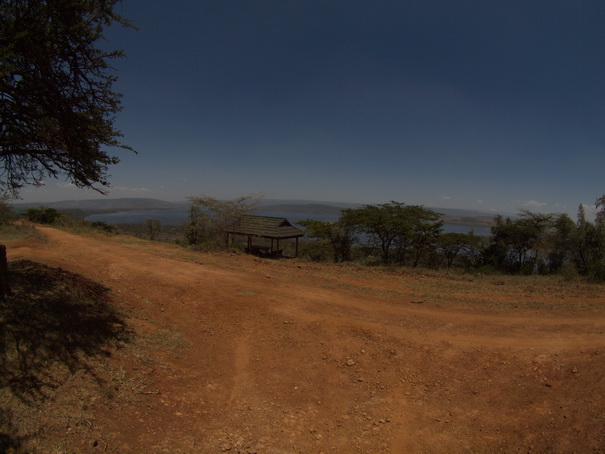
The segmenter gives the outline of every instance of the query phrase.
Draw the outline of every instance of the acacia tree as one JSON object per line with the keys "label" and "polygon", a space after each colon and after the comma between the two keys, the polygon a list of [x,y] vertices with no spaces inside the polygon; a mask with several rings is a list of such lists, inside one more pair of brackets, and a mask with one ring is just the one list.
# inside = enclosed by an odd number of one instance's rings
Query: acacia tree
{"label": "acacia tree", "polygon": [[599,223],[604,223],[605,221],[605,194],[596,199],[595,206],[598,211],[597,210],[596,218],[596,222]]}
{"label": "acacia tree", "polygon": [[115,114],[121,110],[120,101],[121,95],[111,89],[116,78],[109,64],[110,60],[123,56],[122,50],[106,51],[98,47],[97,43],[104,38],[103,30],[114,22],[126,26],[132,25],[113,11],[118,0],[1,0],[0,8],[0,191],[15,196],[25,184],[41,184],[46,177],[57,177],[61,175],[78,187],[88,187],[104,193],[101,187],[108,185],[108,166],[118,163],[119,159],[106,149],[133,149],[121,143],[122,134],[114,127]]}
{"label": "acacia tree", "polygon": [[335,222],[331,221],[321,221],[309,219],[298,223],[306,228],[306,234],[311,237],[323,239],[328,241],[332,247],[334,262],[336,263],[351,260],[351,249],[355,240],[353,226],[347,224],[341,219]]}
{"label": "acacia tree", "polygon": [[440,214],[418,205],[411,205],[407,206],[403,203],[393,201],[377,205],[367,205],[360,208],[343,210],[341,220],[345,225],[352,226],[365,237],[369,246],[381,248],[383,263],[388,263],[391,259],[391,252],[395,247],[399,253],[398,260],[403,261],[407,251],[412,251],[414,256],[413,265],[417,266],[424,253],[434,245],[443,225]]}
{"label": "acacia tree", "polygon": [[506,271],[532,273],[537,262],[540,253],[548,243],[548,238],[550,231],[554,224],[554,215],[534,213],[527,210],[522,210],[518,219],[504,218],[499,215],[494,220],[494,224],[491,229],[492,233],[491,245],[485,252],[486,262]]}
{"label": "acacia tree", "polygon": [[571,218],[566,214],[560,214],[553,220],[553,231],[548,241],[548,267],[551,272],[556,272],[561,270],[567,263],[576,263],[578,247],[578,231],[577,226]]}
{"label": "acacia tree", "polygon": [[159,236],[161,232],[161,220],[157,219],[149,218],[144,221],[145,229],[147,234],[152,241],[156,240]]}
{"label": "acacia tree", "polygon": [[445,257],[447,268],[451,268],[454,261],[459,254],[466,251],[469,252],[477,248],[481,239],[472,232],[466,233],[455,233],[453,232],[440,234],[437,240],[437,245],[441,254]]}
{"label": "acacia tree", "polygon": [[423,255],[427,252],[435,249],[439,237],[442,231],[444,222],[441,219],[441,214],[419,205],[412,205],[404,208],[403,212],[405,229],[401,233],[398,239],[398,243],[407,247],[413,252],[413,261],[412,266],[418,266]]}
{"label": "acacia tree", "polygon": [[401,232],[403,225],[402,213],[404,209],[404,204],[399,202],[391,201],[392,202],[376,205],[367,205],[363,207],[355,209],[347,209],[342,211],[341,221],[347,225],[354,226],[358,232],[365,236],[369,245],[373,247],[379,247],[382,254],[383,263],[388,263],[389,259],[389,254],[399,233]]}
{"label": "acacia tree", "polygon": [[251,194],[225,201],[204,195],[196,197],[188,197],[192,202],[203,210],[209,213],[208,219],[209,228],[213,230],[216,235],[221,238],[222,242],[227,249],[233,246],[234,238],[230,233],[236,231],[241,223],[243,216],[250,214],[259,204],[263,194]]}
{"label": "acacia tree", "polygon": [[577,226],[575,234],[576,262],[579,272],[593,279],[602,281],[605,280],[605,206],[603,203],[605,200],[605,196],[597,198],[596,205],[598,210],[594,224],[586,219],[585,212],[583,205],[579,206],[577,218]]}
{"label": "acacia tree", "polygon": [[208,223],[208,216],[203,212],[199,206],[195,205],[190,205],[188,217],[184,223],[185,237],[187,244],[195,246],[201,243],[205,239],[206,233],[206,227]]}
{"label": "acacia tree", "polygon": [[8,203],[8,199],[5,197],[0,197],[0,227],[11,224],[16,218],[16,215],[12,208]]}

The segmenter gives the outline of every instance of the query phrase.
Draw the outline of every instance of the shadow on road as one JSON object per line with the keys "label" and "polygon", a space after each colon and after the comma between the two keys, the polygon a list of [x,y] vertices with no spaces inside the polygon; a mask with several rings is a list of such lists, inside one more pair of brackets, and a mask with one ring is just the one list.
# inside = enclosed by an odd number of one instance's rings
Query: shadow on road
{"label": "shadow on road", "polygon": [[68,371],[72,374],[83,369],[97,381],[103,381],[89,365],[89,360],[106,352],[108,347],[116,347],[128,342],[132,336],[123,316],[110,304],[109,289],[79,275],[31,261],[23,260],[9,264],[9,276],[13,294],[0,303],[0,452],[19,449],[24,440],[19,434],[13,411],[16,402],[34,407],[52,397],[53,391],[61,385],[62,375],[57,371]]}

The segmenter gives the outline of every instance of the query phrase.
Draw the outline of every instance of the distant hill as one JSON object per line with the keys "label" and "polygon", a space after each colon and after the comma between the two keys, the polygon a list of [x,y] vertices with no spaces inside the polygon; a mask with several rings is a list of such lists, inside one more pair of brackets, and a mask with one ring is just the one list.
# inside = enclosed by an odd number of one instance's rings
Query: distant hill
{"label": "distant hill", "polygon": [[[312,203],[283,201],[285,203],[276,203],[277,201],[272,201],[275,203],[260,206],[263,212],[284,212],[291,213],[324,215],[338,217],[343,209],[363,207],[363,204],[354,204],[346,203],[340,204],[336,202],[330,204],[317,202]],[[493,225],[493,214],[486,213],[472,210],[458,209],[451,209],[429,208],[439,213],[443,214],[445,223],[469,226],[490,227]]]}
{"label": "distant hill", "polygon": [[449,209],[431,208],[437,212],[443,214],[443,218],[446,223],[451,224],[463,225],[468,226],[489,227],[493,226],[495,214],[488,213],[471,210],[459,209]]}
{"label": "distant hill", "polygon": [[170,209],[179,206],[179,204],[156,199],[146,198],[121,198],[119,199],[102,199],[80,200],[69,200],[56,202],[40,203],[14,203],[13,206],[17,209],[25,209],[42,205],[49,208],[53,208],[59,210],[73,210],[96,211],[108,212],[115,211],[151,210],[158,209]]}
{"label": "distant hill", "polygon": [[[109,213],[124,211],[140,211],[177,209],[189,206],[190,202],[172,202],[150,198],[120,198],[112,199],[68,200],[56,202],[40,203],[14,203],[13,207],[17,210],[22,210],[43,205],[69,214],[75,217],[82,218],[92,214]],[[273,200],[262,200],[260,208],[264,213],[276,212],[323,215],[337,218],[343,209],[356,208],[364,205],[340,202],[326,202],[271,199]],[[446,223],[475,226],[490,227],[493,223],[494,214],[470,210],[460,209],[430,208],[442,214]]]}
{"label": "distant hill", "polygon": [[263,212],[280,212],[299,213],[303,214],[307,213],[312,214],[316,214],[332,216],[339,216],[342,210],[348,207],[330,205],[319,203],[310,203],[308,204],[285,204],[263,205],[260,207]]}

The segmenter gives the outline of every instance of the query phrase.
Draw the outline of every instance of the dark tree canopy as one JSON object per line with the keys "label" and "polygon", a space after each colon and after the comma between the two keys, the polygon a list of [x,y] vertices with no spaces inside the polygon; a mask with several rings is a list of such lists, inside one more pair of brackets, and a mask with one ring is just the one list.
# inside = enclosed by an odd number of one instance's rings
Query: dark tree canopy
{"label": "dark tree canopy", "polygon": [[114,22],[129,27],[129,22],[113,12],[117,0],[0,0],[0,191],[16,196],[22,186],[28,184],[39,184],[46,178],[63,176],[78,187],[88,187],[103,192],[99,186],[108,186],[107,167],[120,161],[109,150],[132,149],[119,141],[122,135],[114,126],[115,114],[121,110],[120,101],[121,95],[111,90],[116,78],[108,61],[123,55],[121,51],[104,51],[97,45],[104,38],[103,30]]}
{"label": "dark tree canopy", "polygon": [[343,210],[342,220],[344,224],[352,226],[360,233],[367,237],[368,245],[374,247],[379,247],[382,253],[383,263],[388,263],[390,259],[390,252],[394,247],[399,250],[400,255],[410,251],[414,254],[414,266],[418,265],[420,259],[427,250],[432,248],[442,229],[441,214],[419,205],[407,205],[399,202],[393,201],[377,205],[367,205],[361,208]]}

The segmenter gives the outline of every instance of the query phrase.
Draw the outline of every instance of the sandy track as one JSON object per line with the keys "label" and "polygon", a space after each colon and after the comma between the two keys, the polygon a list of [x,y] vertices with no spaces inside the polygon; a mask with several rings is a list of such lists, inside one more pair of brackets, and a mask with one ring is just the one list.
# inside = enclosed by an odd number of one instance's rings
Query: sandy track
{"label": "sandy track", "polygon": [[[300,262],[259,260],[247,256],[187,254],[170,245],[153,244],[129,246],[114,238],[79,236],[44,227],[47,243],[25,242],[9,248],[9,260],[26,258],[82,274],[114,290],[117,303],[126,308],[136,331],[151,333],[162,330],[178,333],[186,345],[178,353],[158,351],[159,367],[144,367],[133,361],[126,366],[131,374],[145,374],[154,392],[137,404],[124,405],[117,416],[109,409],[99,409],[98,423],[111,437],[118,452],[183,452],[334,453],[495,452],[605,452],[605,296],[590,294],[570,295],[569,300],[591,299],[591,309],[549,310],[547,303],[536,309],[495,309],[479,304],[452,305],[442,301],[461,299],[446,288],[440,295],[418,295],[416,277],[379,274],[370,271],[317,266]],[[485,299],[486,292],[498,292],[498,288],[470,284],[469,301]],[[516,296],[492,294],[491,299],[514,300]],[[553,296],[542,293],[531,298],[551,301]]]}

